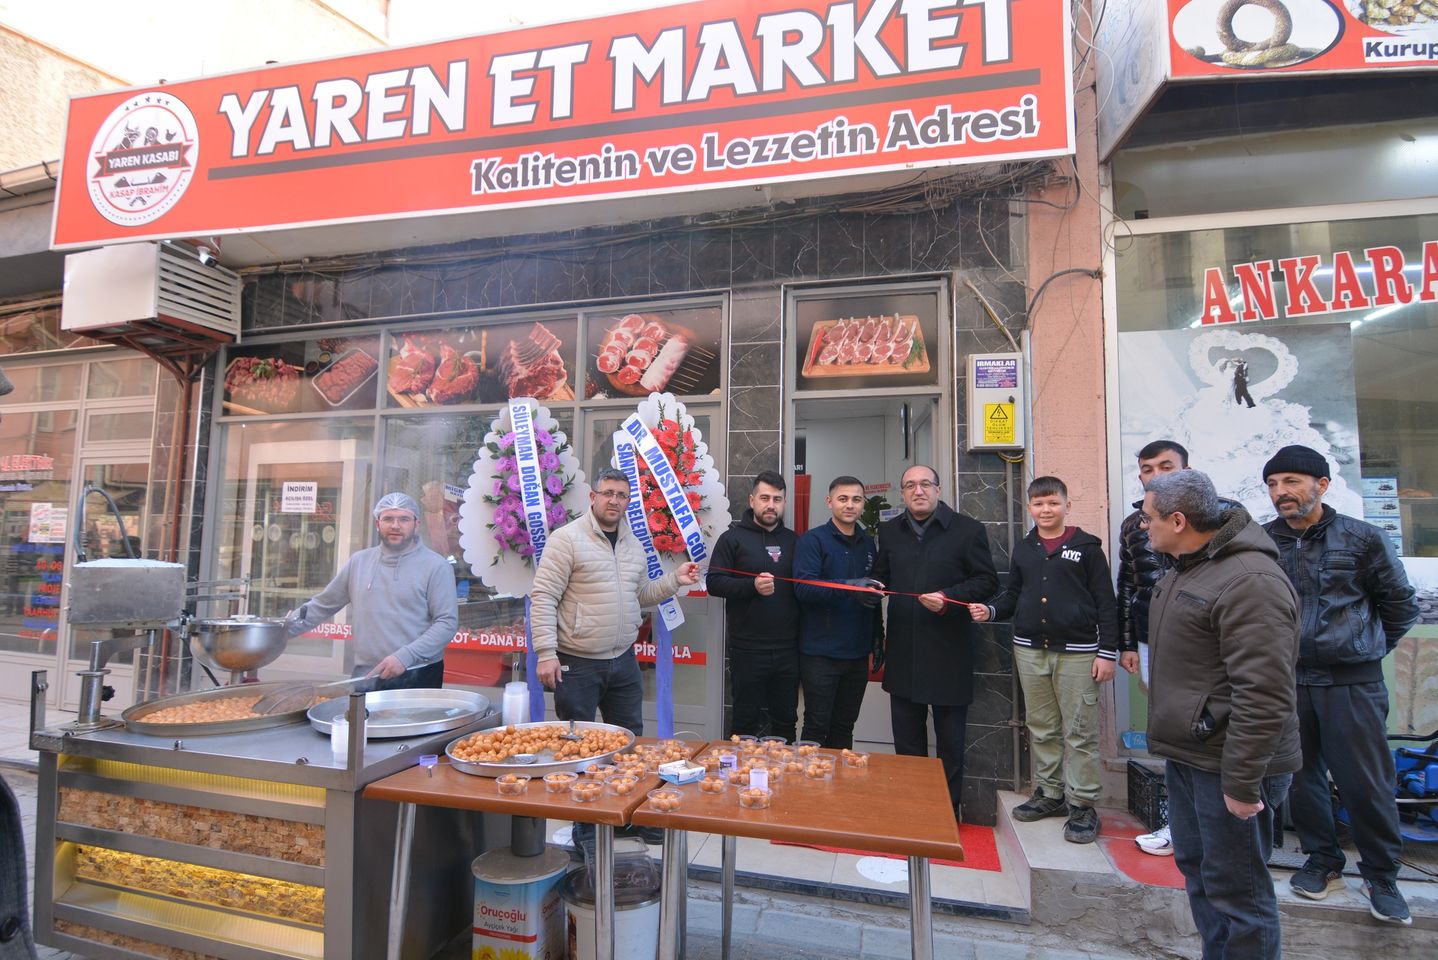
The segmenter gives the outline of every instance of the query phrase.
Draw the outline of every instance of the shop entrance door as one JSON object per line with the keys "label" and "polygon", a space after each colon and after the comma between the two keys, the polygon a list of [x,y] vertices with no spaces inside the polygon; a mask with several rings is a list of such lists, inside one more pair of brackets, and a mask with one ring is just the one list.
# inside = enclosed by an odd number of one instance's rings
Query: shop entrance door
{"label": "shop entrance door", "polygon": [[[81,458],[69,514],[74,526],[61,521],[66,527],[65,548],[70,564],[79,559],[74,549],[77,537],[84,547],[87,561],[128,557],[127,542],[137,557],[147,557],[149,461],[147,457],[114,455],[103,457]],[[61,645],[61,661],[58,665],[61,708],[74,711],[78,706],[80,682],[76,672],[88,668],[92,642],[117,635],[117,631],[65,626],[66,643]],[[107,665],[111,671],[105,682],[115,690],[115,697],[107,705],[107,712],[114,715],[134,702],[136,652],[132,650],[114,656]],[[92,486],[110,495],[118,508],[118,517],[98,492],[84,498],[84,490]],[[64,611],[68,598],[62,598],[61,607]]]}
{"label": "shop entrance door", "polygon": [[[904,470],[917,464],[932,465],[942,477],[953,475],[935,437],[950,435],[941,420],[940,395],[919,393],[888,397],[861,396],[800,399],[793,402],[794,464],[803,472],[796,477],[795,490],[807,489],[807,496],[793,497],[789,520],[798,531],[819,526],[832,519],[826,500],[829,483],[838,476],[854,476],[864,484],[868,500],[861,524],[872,534],[880,522],[902,511],[899,483]],[[870,681],[854,732],[855,742],[892,746],[888,699],[878,681]],[[943,497],[953,505],[953,492],[946,490]]]}
{"label": "shop entrance door", "polygon": [[[280,617],[321,590],[348,558],[357,474],[358,442],[352,439],[326,441],[257,443],[251,448],[242,495],[244,521],[239,575],[251,577],[249,612],[257,616]],[[333,625],[323,625],[312,634],[291,639],[285,653],[264,670],[262,679],[287,674],[335,676],[348,672],[347,610],[339,612]]]}

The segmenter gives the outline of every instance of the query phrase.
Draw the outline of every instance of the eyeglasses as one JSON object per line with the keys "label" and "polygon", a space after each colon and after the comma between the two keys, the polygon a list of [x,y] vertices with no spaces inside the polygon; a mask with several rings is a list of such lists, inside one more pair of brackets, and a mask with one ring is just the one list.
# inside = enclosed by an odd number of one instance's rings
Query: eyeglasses
{"label": "eyeglasses", "polygon": [[404,526],[416,524],[416,519],[410,515],[404,515],[402,516],[386,516],[378,518],[378,523],[386,525],[391,525]]}
{"label": "eyeglasses", "polygon": [[938,484],[929,480],[920,480],[916,481],[909,481],[901,483],[901,491],[909,492],[917,489],[926,491],[937,488]]}
{"label": "eyeglasses", "polygon": [[1152,517],[1146,513],[1141,512],[1138,519],[1139,526],[1147,528],[1156,521],[1160,521],[1168,517],[1173,515],[1173,512],[1161,514],[1157,517]]}
{"label": "eyeglasses", "polygon": [[615,501],[621,501],[630,499],[630,493],[627,491],[593,491],[593,495],[601,499]]}

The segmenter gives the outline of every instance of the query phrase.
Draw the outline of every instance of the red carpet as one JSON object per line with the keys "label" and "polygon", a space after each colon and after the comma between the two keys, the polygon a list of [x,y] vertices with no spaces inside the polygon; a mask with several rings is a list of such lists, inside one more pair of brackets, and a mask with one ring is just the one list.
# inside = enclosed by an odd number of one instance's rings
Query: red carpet
{"label": "red carpet", "polygon": [[[1000,872],[1001,868],[993,828],[962,823],[958,826],[965,857],[963,861],[932,859],[931,864]],[[902,856],[847,848],[781,841],[774,840],[771,844],[807,847],[825,852],[863,857],[872,856],[893,859],[907,859]]]}
{"label": "red carpet", "polygon": [[1125,812],[1105,809],[1102,814],[1099,844],[1112,864],[1130,879],[1143,884],[1184,890],[1184,881],[1171,856],[1156,856],[1145,853],[1133,842],[1133,837],[1151,832],[1135,818]]}

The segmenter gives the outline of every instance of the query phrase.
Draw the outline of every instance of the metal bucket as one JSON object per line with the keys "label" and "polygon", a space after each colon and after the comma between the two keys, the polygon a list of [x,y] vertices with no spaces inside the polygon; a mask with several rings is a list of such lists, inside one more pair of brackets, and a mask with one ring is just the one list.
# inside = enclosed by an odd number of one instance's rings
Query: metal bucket
{"label": "metal bucket", "polygon": [[202,620],[196,621],[190,640],[191,651],[197,660],[213,668],[228,671],[240,672],[257,669],[269,664],[282,654],[288,643],[287,625],[285,619],[242,616],[226,619]]}
{"label": "metal bucket", "polygon": [[519,857],[506,847],[487,852],[474,861],[475,891],[472,960],[487,960],[499,956],[527,960],[564,960],[563,915],[560,905],[558,887],[569,862],[567,852],[548,846],[538,857]]}

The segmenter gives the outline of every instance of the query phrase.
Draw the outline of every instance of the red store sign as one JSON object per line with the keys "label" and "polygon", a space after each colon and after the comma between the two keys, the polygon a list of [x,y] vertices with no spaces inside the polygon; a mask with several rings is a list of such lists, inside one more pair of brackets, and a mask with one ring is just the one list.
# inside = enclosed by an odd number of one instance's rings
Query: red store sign
{"label": "red store sign", "polygon": [[71,99],[53,231],[55,248],[518,207],[1072,153],[1069,2],[1060,0],[712,0],[593,19]]}

